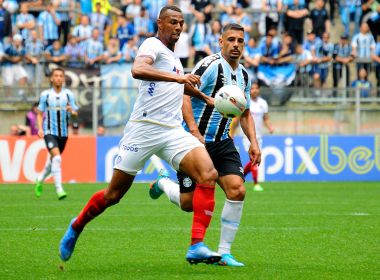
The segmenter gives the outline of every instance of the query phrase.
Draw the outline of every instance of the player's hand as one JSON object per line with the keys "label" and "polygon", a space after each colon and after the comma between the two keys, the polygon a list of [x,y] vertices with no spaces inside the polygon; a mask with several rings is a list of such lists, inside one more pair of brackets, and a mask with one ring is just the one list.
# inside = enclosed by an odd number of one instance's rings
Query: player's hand
{"label": "player's hand", "polygon": [[194,130],[191,130],[190,133],[195,137],[203,144],[205,144],[205,141],[204,136],[201,135],[198,129]]}
{"label": "player's hand", "polygon": [[184,75],[179,77],[178,79],[178,83],[183,84],[187,84],[193,87],[199,87],[201,85],[200,76],[192,74],[186,74]]}
{"label": "player's hand", "polygon": [[274,128],[272,127],[269,128],[269,133],[272,134],[274,133]]}
{"label": "player's hand", "polygon": [[42,138],[44,137],[44,133],[42,129],[39,129],[38,131],[38,135],[41,139]]}
{"label": "player's hand", "polygon": [[251,143],[251,144],[248,151],[250,159],[253,165],[255,164],[260,165],[261,161],[261,152],[258,145],[256,140]]}
{"label": "player's hand", "polygon": [[69,105],[67,105],[66,108],[67,112],[72,113],[73,111],[71,106]]}

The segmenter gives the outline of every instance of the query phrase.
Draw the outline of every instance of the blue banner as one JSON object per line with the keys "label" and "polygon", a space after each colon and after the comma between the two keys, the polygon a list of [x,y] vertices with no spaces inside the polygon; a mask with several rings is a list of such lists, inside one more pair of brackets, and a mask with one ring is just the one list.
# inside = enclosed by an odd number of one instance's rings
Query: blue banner
{"label": "blue banner", "polygon": [[[380,136],[266,136],[263,141],[262,156],[262,163],[259,169],[259,181],[380,181]],[[109,181],[112,175],[113,162],[117,154],[120,137],[97,137],[97,182]],[[159,170],[164,167],[170,171],[172,179],[176,179],[175,173],[167,163],[156,157],[149,159],[143,169],[136,177],[136,182],[149,182],[155,180]],[[241,155],[243,166],[248,160],[248,156],[243,146],[241,137],[234,137],[235,144]],[[249,174],[247,181],[252,180]]]}
{"label": "blue banner", "polygon": [[290,85],[294,81],[296,73],[296,67],[294,64],[280,65],[274,65],[260,64],[258,68],[258,78],[264,82],[267,86],[274,87],[284,87]]}
{"label": "blue banner", "polygon": [[102,82],[101,84],[102,88],[102,105],[103,125],[106,127],[119,126],[125,124],[128,119],[133,108],[133,105],[137,96],[137,88],[139,84],[139,81],[133,78],[131,72],[131,63],[124,63],[118,64],[114,63],[112,64],[102,64],[100,69]]}

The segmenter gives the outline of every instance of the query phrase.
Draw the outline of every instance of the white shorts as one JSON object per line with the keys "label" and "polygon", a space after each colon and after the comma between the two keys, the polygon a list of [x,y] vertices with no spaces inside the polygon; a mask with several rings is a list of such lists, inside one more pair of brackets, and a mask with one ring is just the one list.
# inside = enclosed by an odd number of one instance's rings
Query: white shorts
{"label": "white shorts", "polygon": [[[244,134],[243,139],[243,141],[242,142],[245,150],[248,151],[248,150],[250,146],[250,142],[246,136]],[[262,145],[263,141],[261,137],[260,138],[256,138],[259,146],[260,150],[262,150]]]}
{"label": "white shorts", "polygon": [[154,154],[169,163],[175,170],[179,170],[180,163],[187,153],[197,147],[204,147],[204,145],[195,137],[181,127],[175,128],[166,127],[161,125],[145,122],[137,122],[129,121],[126,126],[124,135],[119,144],[119,150],[113,168],[121,170],[131,175],[136,175],[144,166],[146,161]]}
{"label": "white shorts", "polygon": [[25,70],[22,65],[16,64],[12,65],[2,66],[2,74],[3,84],[6,86],[11,86],[15,85],[15,82],[18,82],[20,79],[28,77],[27,76],[27,74]]}

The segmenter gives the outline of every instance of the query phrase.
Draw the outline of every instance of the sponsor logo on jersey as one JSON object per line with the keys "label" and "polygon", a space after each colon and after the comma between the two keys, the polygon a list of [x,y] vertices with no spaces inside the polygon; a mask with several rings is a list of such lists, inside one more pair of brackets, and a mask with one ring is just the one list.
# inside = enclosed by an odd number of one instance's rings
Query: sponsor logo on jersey
{"label": "sponsor logo on jersey", "polygon": [[148,94],[151,96],[153,96],[153,94],[156,84],[153,82],[152,81],[149,85],[148,90]]}
{"label": "sponsor logo on jersey", "polygon": [[172,71],[176,73],[178,75],[182,74],[181,73],[181,70],[177,68],[176,67],[175,65]]}
{"label": "sponsor logo on jersey", "polygon": [[139,148],[135,145],[130,145],[126,144],[128,145],[122,145],[123,149],[126,151],[136,152],[136,154],[139,150]]}
{"label": "sponsor logo on jersey", "polygon": [[208,210],[204,210],[205,215],[210,216],[214,215],[213,214],[213,212]]}
{"label": "sponsor logo on jersey", "polygon": [[119,164],[122,160],[122,157],[121,156],[117,156],[116,161],[115,159],[115,164]]}

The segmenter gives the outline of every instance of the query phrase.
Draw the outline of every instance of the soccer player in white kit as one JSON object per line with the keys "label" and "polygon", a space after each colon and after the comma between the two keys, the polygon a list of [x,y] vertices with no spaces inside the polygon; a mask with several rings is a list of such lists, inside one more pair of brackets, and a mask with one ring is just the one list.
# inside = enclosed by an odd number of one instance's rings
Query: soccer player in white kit
{"label": "soccer player in white kit", "polygon": [[[271,134],[275,131],[269,119],[268,106],[267,102],[262,98],[260,96],[260,87],[258,82],[253,82],[251,86],[250,95],[251,99],[250,106],[250,112],[254,120],[256,132],[257,141],[261,151],[262,149],[262,145],[263,139],[262,139],[264,127],[265,126]],[[258,182],[258,165],[249,161],[244,167],[244,176],[251,172],[254,183],[254,191],[263,191],[262,186]],[[243,139],[243,143],[245,150],[248,150],[250,143],[248,139],[245,136]]]}
{"label": "soccer player in white kit", "polygon": [[184,91],[184,87],[190,87],[192,95],[202,99],[208,104],[213,104],[213,100],[194,88],[200,85],[199,76],[192,74],[184,74],[179,58],[174,55],[174,47],[181,33],[184,22],[181,10],[175,6],[166,6],[161,9],[157,22],[158,26],[158,36],[146,39],[140,47],[132,68],[133,77],[142,80],[139,89],[139,93],[133,111],[124,131],[124,135],[120,142],[118,155],[115,160],[113,176],[107,188],[94,194],[78,216],[72,220],[60,244],[60,256],[63,261],[67,261],[71,256],[78,238],[87,223],[100,214],[108,207],[118,203],[131,186],[135,176],[143,167],[146,161],[154,154],[167,161],[174,169],[183,171],[190,175],[197,183],[193,203],[194,210],[191,239],[191,245],[185,258],[191,263],[213,263],[219,261],[221,256],[209,249],[203,243],[204,236],[211,219],[215,204],[214,196],[217,173],[203,143],[182,128],[182,114],[181,110]]}

